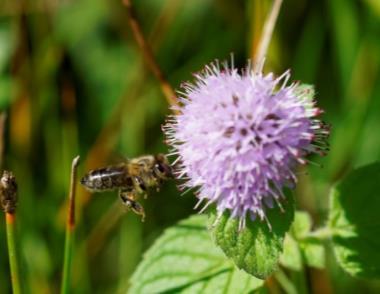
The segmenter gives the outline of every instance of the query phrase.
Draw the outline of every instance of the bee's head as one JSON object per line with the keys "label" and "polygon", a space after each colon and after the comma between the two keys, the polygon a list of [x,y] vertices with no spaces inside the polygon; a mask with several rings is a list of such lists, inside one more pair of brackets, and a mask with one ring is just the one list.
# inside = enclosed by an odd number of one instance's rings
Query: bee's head
{"label": "bee's head", "polygon": [[91,192],[95,192],[100,191],[99,186],[101,183],[101,181],[97,178],[93,178],[90,173],[85,175],[80,179],[81,186],[82,184],[87,191]]}
{"label": "bee's head", "polygon": [[162,179],[172,178],[172,170],[169,162],[167,158],[164,154],[159,154],[155,156],[155,160],[154,171],[157,176],[158,177]]}
{"label": "bee's head", "polygon": [[93,188],[91,184],[93,183],[90,181],[89,180],[89,175],[87,174],[83,176],[80,180],[81,185],[82,185],[87,189],[92,190],[92,188]]}

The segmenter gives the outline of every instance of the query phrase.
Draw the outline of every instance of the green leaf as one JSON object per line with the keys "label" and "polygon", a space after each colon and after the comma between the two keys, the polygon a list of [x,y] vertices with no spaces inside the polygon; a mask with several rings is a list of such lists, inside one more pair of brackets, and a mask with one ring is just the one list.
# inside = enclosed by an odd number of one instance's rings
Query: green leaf
{"label": "green leaf", "polygon": [[300,271],[303,267],[303,263],[311,267],[322,268],[325,266],[325,249],[320,240],[313,238],[308,238],[312,225],[311,219],[309,214],[298,210],[295,215],[295,219],[292,225],[289,233],[287,233],[284,243],[284,250],[280,258],[280,263],[286,267],[293,270]]}
{"label": "green leaf", "polygon": [[318,241],[314,240],[305,240],[300,242],[300,246],[302,251],[303,256],[307,265],[311,267],[322,269],[325,267],[325,249],[323,245]]}
{"label": "green leaf", "polygon": [[207,216],[201,215],[196,215],[180,222],[173,227],[166,230],[163,234],[146,253],[143,260],[138,267],[131,279],[131,287],[127,293],[200,293],[248,293],[259,288],[263,285],[263,281],[255,278],[236,268],[213,243],[206,229]]}
{"label": "green leaf", "polygon": [[286,234],[286,235],[283,246],[284,248],[282,253],[280,257],[280,261],[281,265],[293,270],[300,271],[302,268],[302,257],[299,246],[297,242],[290,234]]}
{"label": "green leaf", "polygon": [[329,220],[329,225],[332,232],[335,255],[342,268],[352,275],[361,277],[376,278],[380,278],[380,219],[379,215],[380,207],[380,163],[374,163],[355,170],[347,176],[332,190],[331,199],[331,206]]}
{"label": "green leaf", "polygon": [[267,223],[257,220],[253,222],[248,220],[245,229],[239,232],[239,220],[235,218],[230,218],[229,212],[225,212],[217,222],[216,220],[216,212],[213,212],[210,217],[210,231],[216,244],[221,247],[225,254],[233,260],[237,267],[242,269],[256,277],[264,279],[276,270],[279,258],[282,251],[285,234],[289,229],[294,217],[294,205],[293,198],[289,196],[283,204],[284,213],[277,207],[266,210],[266,214],[272,229],[271,231]]}
{"label": "green leaf", "polygon": [[306,236],[306,234],[310,232],[312,226],[312,222],[309,214],[305,212],[301,211],[297,211],[295,215],[294,221],[291,228],[292,234],[296,237],[294,238],[300,239]]}
{"label": "green leaf", "polygon": [[312,221],[310,216],[308,213],[301,211],[297,211],[295,215],[295,220],[292,226],[291,230],[298,243],[299,248],[302,259],[306,264],[308,266],[321,269],[325,267],[325,249],[323,244],[321,240],[310,238],[312,239],[307,238],[308,234],[311,230],[312,226]]}

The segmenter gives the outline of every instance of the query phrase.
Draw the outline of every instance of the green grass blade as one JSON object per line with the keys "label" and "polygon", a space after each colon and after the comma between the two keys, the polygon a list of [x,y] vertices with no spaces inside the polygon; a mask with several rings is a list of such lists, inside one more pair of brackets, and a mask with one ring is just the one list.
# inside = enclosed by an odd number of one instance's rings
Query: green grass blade
{"label": "green grass blade", "polygon": [[69,293],[71,277],[71,268],[73,252],[74,243],[75,223],[75,201],[76,179],[76,169],[79,163],[79,155],[72,161],[71,180],[69,198],[68,215],[66,227],[66,234],[64,254],[63,279],[62,277],[61,293],[64,294]]}

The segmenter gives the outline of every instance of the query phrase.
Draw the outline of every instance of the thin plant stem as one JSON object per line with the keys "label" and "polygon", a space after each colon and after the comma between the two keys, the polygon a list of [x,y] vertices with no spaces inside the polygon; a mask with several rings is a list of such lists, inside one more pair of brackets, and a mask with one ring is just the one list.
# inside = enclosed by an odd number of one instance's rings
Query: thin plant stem
{"label": "thin plant stem", "polygon": [[68,212],[66,228],[66,234],[64,254],[64,260],[63,275],[61,289],[61,293],[64,294],[69,293],[70,284],[71,278],[71,268],[73,252],[74,243],[75,221],[75,201],[77,170],[77,166],[79,165],[79,161],[80,157],[78,156],[72,160],[71,179],[69,197]]}
{"label": "thin plant stem", "polygon": [[0,168],[1,170],[3,166],[4,148],[4,134],[6,118],[7,116],[5,112],[1,112],[0,115]]}
{"label": "thin plant stem", "polygon": [[285,291],[288,294],[296,294],[298,293],[296,288],[292,281],[291,281],[282,269],[279,269],[279,270],[275,272],[274,276],[278,282]]}
{"label": "thin plant stem", "polygon": [[[11,172],[4,171],[1,178],[0,183],[1,188],[0,197],[1,206],[5,213],[6,231],[7,237],[8,253],[10,266],[10,270],[12,290],[14,294],[22,293],[21,290],[20,275],[16,242],[16,230],[15,225],[16,217],[17,193],[17,185],[14,177]],[[3,169],[4,149],[4,136],[6,117],[6,113],[1,111],[0,116],[0,169]]]}
{"label": "thin plant stem", "polygon": [[256,71],[260,68],[267,53],[270,42],[273,32],[279,13],[283,0],[274,0],[271,10],[266,20],[263,28],[263,32],[259,43],[257,53],[255,56],[254,61],[255,69]]}
{"label": "thin plant stem", "polygon": [[[299,289],[300,293],[306,294],[310,293],[309,288],[308,278],[308,274],[306,266],[303,261],[302,267],[300,272],[299,281]],[[303,259],[304,261],[304,258]]]}
{"label": "thin plant stem", "polygon": [[161,89],[168,103],[172,106],[178,105],[177,97],[174,90],[166,78],[159,66],[153,54],[152,50],[147,41],[143,33],[140,25],[137,19],[131,0],[122,0],[124,5],[126,8],[128,16],[128,21],[134,37],[138,45],[142,52],[144,60],[149,68],[160,83]]}
{"label": "thin plant stem", "polygon": [[15,213],[10,213],[6,212],[5,215],[6,225],[7,237],[8,251],[10,266],[11,281],[13,293],[16,294],[22,293],[21,290],[19,264],[18,262],[15,238],[15,223],[16,217]]}
{"label": "thin plant stem", "polygon": [[301,267],[299,271],[291,271],[291,281],[292,279],[294,285],[296,285],[297,293],[302,294],[306,294],[311,293],[310,285],[309,280],[308,271],[306,263],[306,259],[300,247],[299,243],[298,242],[297,249],[299,253],[300,253],[302,262]]}

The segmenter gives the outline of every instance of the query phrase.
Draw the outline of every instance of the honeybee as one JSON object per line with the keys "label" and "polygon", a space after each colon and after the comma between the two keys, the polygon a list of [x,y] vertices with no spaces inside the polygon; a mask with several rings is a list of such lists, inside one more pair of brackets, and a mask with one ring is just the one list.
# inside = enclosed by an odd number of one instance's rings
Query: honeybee
{"label": "honeybee", "polygon": [[136,201],[141,195],[146,198],[148,190],[154,188],[159,189],[163,181],[172,177],[172,169],[164,153],[156,155],[146,155],[131,159],[117,165],[110,166],[93,170],[86,174],[79,182],[90,192],[98,192],[118,190],[118,194],[122,202],[128,209],[141,216],[144,221],[145,215],[143,207]]}

